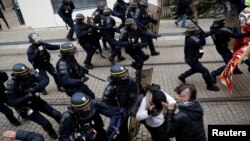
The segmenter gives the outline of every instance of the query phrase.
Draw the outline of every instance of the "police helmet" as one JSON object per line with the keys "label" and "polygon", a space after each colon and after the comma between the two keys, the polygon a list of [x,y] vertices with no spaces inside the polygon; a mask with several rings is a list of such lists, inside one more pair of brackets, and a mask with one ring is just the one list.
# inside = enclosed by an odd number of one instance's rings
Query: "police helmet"
{"label": "police helmet", "polygon": [[13,65],[12,70],[13,71],[12,76],[14,76],[17,80],[22,81],[26,81],[30,79],[29,70],[29,69],[25,64],[21,63],[18,63]]}
{"label": "police helmet", "polygon": [[214,19],[213,26],[217,27],[215,26],[220,26],[224,25],[225,18],[224,14],[218,14],[214,16]]}
{"label": "police helmet", "polygon": [[111,69],[111,80],[115,83],[119,85],[123,85],[128,83],[129,81],[129,74],[128,70],[122,65],[120,64],[116,64],[112,66]]}
{"label": "police helmet", "polygon": [[135,20],[132,18],[127,18],[125,21],[125,26],[129,26],[135,23]]}
{"label": "police helmet", "polygon": [[75,19],[74,20],[75,22],[80,21],[81,21],[86,18],[85,17],[84,15],[79,13],[80,14],[77,14]]}
{"label": "police helmet", "polygon": [[30,43],[35,42],[39,42],[41,40],[40,36],[36,33],[30,33],[28,36],[29,41]]}
{"label": "police helmet", "polygon": [[106,16],[112,15],[111,14],[112,12],[110,8],[106,7],[103,11],[103,15]]}
{"label": "police helmet", "polygon": [[103,10],[105,6],[105,3],[103,2],[99,2],[97,5],[98,8]]}
{"label": "police helmet", "polygon": [[62,56],[66,55],[67,56],[71,56],[75,54],[76,54],[77,50],[77,49],[72,43],[68,42],[66,43],[64,43],[61,45],[60,52],[62,55]]}
{"label": "police helmet", "polygon": [[77,92],[73,94],[71,98],[71,106],[73,109],[73,110],[81,120],[87,120],[94,116],[96,110],[95,109],[94,104],[89,96],[88,97],[85,93],[81,92]]}
{"label": "police helmet", "polygon": [[190,33],[198,31],[200,29],[194,24],[193,23],[189,24],[186,28],[186,33]]}

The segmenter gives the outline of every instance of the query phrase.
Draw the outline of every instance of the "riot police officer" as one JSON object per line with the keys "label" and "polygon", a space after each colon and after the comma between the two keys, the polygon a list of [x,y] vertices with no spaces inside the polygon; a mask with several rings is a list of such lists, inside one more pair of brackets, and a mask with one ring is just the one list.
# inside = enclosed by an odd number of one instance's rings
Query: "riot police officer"
{"label": "riot police officer", "polygon": [[61,45],[61,51],[60,49],[61,55],[61,57],[57,63],[56,68],[62,80],[62,85],[65,89],[68,96],[72,96],[74,93],[79,91],[83,92],[89,96],[94,99],[95,97],[94,93],[92,92],[84,82],[88,80],[88,77],[85,76],[85,74],[88,74],[88,70],[82,66],[79,65],[75,57],[74,56],[77,51],[77,48],[71,43],[65,43]]}
{"label": "riot police officer", "polygon": [[135,16],[137,5],[136,3],[130,3],[130,4],[127,11],[126,16],[128,18],[136,19],[135,18]]}
{"label": "riot police officer", "polygon": [[119,25],[118,29],[121,29],[125,24],[126,14],[128,3],[125,3],[124,0],[117,0],[115,4],[114,3],[113,11],[112,15],[117,17],[120,18],[121,22],[123,22]]}
{"label": "riot police officer", "polygon": [[[218,14],[216,15],[215,15],[213,24],[212,25],[210,28],[211,36],[213,40],[217,51],[222,57],[225,64],[229,64],[228,63],[231,59],[233,57],[232,53],[228,47],[228,44],[230,40],[230,38],[235,38],[237,39],[242,38],[246,36],[250,36],[250,33],[245,33],[243,34],[235,32],[231,29],[227,27],[225,27],[225,16],[222,14]],[[216,81],[216,76],[220,75],[223,71],[225,67],[225,65],[213,71],[212,72],[211,74],[214,80],[215,83]],[[236,67],[233,73],[236,74],[242,74],[243,72],[237,67]],[[250,69],[250,66],[249,67]]]}
{"label": "riot police officer", "polygon": [[[138,86],[134,79],[130,78],[128,70],[122,65],[120,64],[116,64],[111,67],[111,69],[110,82],[105,89],[102,100],[102,102],[106,104],[111,106],[118,107],[121,111],[125,113],[121,118],[121,119],[115,117],[111,117],[109,126],[107,132],[109,139],[109,140],[126,141],[129,139],[128,130],[128,126],[127,121],[128,123],[128,118],[131,114],[132,109],[138,96],[139,92]],[[119,130],[119,134],[117,133],[117,129],[116,128],[120,129]],[[113,136],[117,135],[116,137]]]}
{"label": "riot police officer", "polygon": [[[157,52],[155,49],[154,42],[153,44],[152,36],[149,36],[147,32],[147,27],[150,22],[154,24],[157,24],[158,22],[157,20],[149,16],[146,10],[148,6],[148,3],[146,2],[140,1],[140,2],[136,10],[135,16],[135,20],[138,27],[141,31],[144,36],[141,38],[143,42],[147,43],[150,49],[151,55],[153,56],[161,54],[159,53],[161,52]],[[155,38],[159,37],[155,35]]]}
{"label": "riot police officer", "polygon": [[6,91],[6,86],[5,88],[4,81],[5,83],[8,79],[8,76],[6,72],[0,71],[0,96],[1,94],[0,99],[0,112],[3,113],[9,122],[14,125],[17,126],[21,125],[21,124],[15,117],[11,109],[7,106],[8,102],[8,100],[7,95],[5,91]]}
{"label": "riot police officer", "polygon": [[199,61],[203,54],[203,47],[206,43],[205,37],[206,37],[205,33],[203,33],[199,30],[197,26],[193,24],[191,24],[187,26],[186,31],[185,44],[184,51],[185,57],[185,61],[191,68],[187,71],[178,76],[179,80],[180,80],[184,83],[186,82],[185,79],[190,76],[196,73],[201,73],[203,78],[204,79],[207,86],[207,90],[214,91],[219,91],[219,87],[213,84],[213,80],[210,74],[208,69],[203,66]]}
{"label": "riot police officer", "polygon": [[[104,2],[99,2],[97,5],[97,9],[92,13],[92,17],[94,24],[98,25],[96,26],[101,26],[103,25],[103,21],[100,19],[102,19],[103,11],[105,7],[105,6]],[[102,41],[104,49],[108,50],[106,43],[106,41],[103,37],[102,40]],[[98,42],[96,41],[95,43],[100,46],[99,37]]]}
{"label": "riot police officer", "polygon": [[111,64],[114,64],[114,58],[117,56],[119,62],[125,60],[125,56],[124,58],[121,54],[121,51],[119,47],[118,41],[114,38],[115,32],[118,32],[119,30],[115,25],[116,23],[114,19],[110,16],[112,11],[108,8],[106,8],[103,10],[103,14],[102,18],[103,22],[102,29],[103,38],[108,42],[112,49],[112,53],[110,57],[109,58],[109,62],[110,60]]}
{"label": "riot police officer", "polygon": [[104,127],[104,124],[102,119],[95,107],[95,104],[93,100],[88,96],[84,93],[80,92],[77,92],[72,95],[71,100],[71,104],[68,108],[68,111],[64,112],[60,123],[60,134],[59,141],[68,141],[72,139],[72,141],[108,141],[107,137],[106,132],[103,127]]}
{"label": "riot police officer", "polygon": [[94,34],[94,30],[98,30],[100,29],[96,26],[88,24],[87,25],[84,21],[85,18],[83,14],[77,14],[76,17],[75,22],[76,20],[75,28],[75,32],[78,39],[78,41],[83,49],[85,50],[87,54],[84,63],[86,68],[91,69],[93,69],[93,64],[91,62],[93,56],[95,52],[95,50],[94,46],[95,46],[93,38],[95,38],[93,32]]}
{"label": "riot police officer", "polygon": [[70,29],[66,37],[67,39],[71,41],[76,40],[73,38],[74,30],[74,22],[72,18],[72,15],[73,11],[75,8],[74,4],[72,0],[63,0],[62,4],[59,9],[58,12],[59,15],[63,20],[70,28]]}
{"label": "riot police officer", "polygon": [[33,65],[34,69],[38,69],[41,75],[48,81],[49,81],[49,78],[46,72],[46,71],[50,73],[53,77],[57,85],[57,89],[60,91],[65,92],[64,88],[61,86],[61,82],[57,72],[54,67],[50,62],[51,55],[50,54],[48,51],[49,50],[58,50],[60,49],[60,45],[52,45],[41,41],[41,40],[38,34],[36,33],[30,33],[28,36],[29,41],[31,44],[28,49],[27,52],[28,59],[31,64]]}
{"label": "riot police officer", "polygon": [[29,119],[42,126],[42,127],[49,135],[51,138],[55,139],[59,138],[52,126],[52,124],[39,112],[42,112],[55,119],[59,124],[61,116],[61,113],[49,105],[47,102],[40,98],[39,94],[48,84],[39,73],[34,70],[29,69],[26,65],[21,63],[18,63],[14,65],[12,69],[13,73],[11,74],[12,78],[7,82],[7,93],[9,98],[9,102],[10,106],[15,107],[22,117],[28,118]]}
{"label": "riot police officer", "polygon": [[143,45],[144,44],[140,44],[138,40],[139,40],[139,37],[141,37],[141,33],[140,32],[137,28],[137,26],[134,20],[135,19],[128,18],[125,22],[125,27],[121,32],[120,38],[119,40],[119,44],[120,46],[125,48],[125,52],[131,56],[134,60],[134,62],[130,65],[137,70],[141,70],[143,66],[144,61],[148,60],[149,56],[144,53],[142,49]]}

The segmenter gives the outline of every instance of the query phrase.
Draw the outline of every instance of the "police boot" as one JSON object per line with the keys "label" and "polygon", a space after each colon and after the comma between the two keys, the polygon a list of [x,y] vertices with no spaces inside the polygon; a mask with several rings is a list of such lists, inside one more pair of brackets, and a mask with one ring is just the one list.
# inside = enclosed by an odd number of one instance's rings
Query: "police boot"
{"label": "police boot", "polygon": [[111,64],[114,65],[115,64],[113,56],[110,56],[108,59]]}
{"label": "police boot", "polygon": [[143,59],[145,61],[149,59],[149,55],[145,55]]}
{"label": "police boot", "polygon": [[156,56],[160,54],[160,52],[155,51],[151,53],[151,56]]}
{"label": "police boot", "polygon": [[214,91],[215,91],[215,92],[220,90],[221,89],[217,86],[213,84],[213,79],[211,75],[210,76],[209,72],[208,72],[204,74],[202,74],[203,78],[204,79],[206,84],[207,84],[207,90]]}
{"label": "police boot", "polygon": [[58,139],[58,135],[57,134],[53,128],[50,122],[49,124],[49,121],[45,121],[42,126],[45,131],[47,132],[50,137],[54,139]]}
{"label": "police boot", "polygon": [[20,126],[21,125],[20,121],[17,120],[14,116],[12,111],[7,112],[9,113],[5,113],[6,118],[10,121],[9,122],[15,126]]}
{"label": "police boot", "polygon": [[120,62],[125,60],[126,58],[122,56],[118,56],[118,61]]}
{"label": "police boot", "polygon": [[243,74],[243,72],[237,67],[236,67],[233,72],[233,74]]}
{"label": "police boot", "polygon": [[178,76],[178,79],[184,83],[186,83],[185,78],[186,78],[192,75],[193,74],[195,73],[190,69],[191,70],[189,70]]}
{"label": "police boot", "polygon": [[44,95],[47,95],[48,94],[46,90],[47,89],[45,89],[40,92]]}
{"label": "police boot", "polygon": [[85,67],[88,69],[93,69],[95,67],[91,64],[85,64]]}

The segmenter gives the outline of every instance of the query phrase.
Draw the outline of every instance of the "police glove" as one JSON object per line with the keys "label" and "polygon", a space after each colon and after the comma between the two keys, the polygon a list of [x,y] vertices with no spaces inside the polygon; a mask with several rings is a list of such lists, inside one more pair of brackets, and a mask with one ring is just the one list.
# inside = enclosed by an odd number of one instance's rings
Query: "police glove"
{"label": "police glove", "polygon": [[37,85],[35,86],[30,88],[24,91],[26,93],[28,93],[35,94],[39,88],[39,85]]}
{"label": "police glove", "polygon": [[83,83],[88,81],[89,79],[89,77],[82,77],[81,79],[81,83],[82,81]]}

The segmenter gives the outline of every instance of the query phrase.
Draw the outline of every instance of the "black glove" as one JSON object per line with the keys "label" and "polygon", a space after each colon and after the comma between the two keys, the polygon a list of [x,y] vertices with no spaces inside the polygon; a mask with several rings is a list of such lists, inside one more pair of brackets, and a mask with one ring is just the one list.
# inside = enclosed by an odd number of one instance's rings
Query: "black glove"
{"label": "black glove", "polygon": [[83,83],[88,81],[89,79],[89,77],[82,77],[81,79],[81,83],[82,81]]}
{"label": "black glove", "polygon": [[28,89],[24,90],[24,93],[29,93],[34,94],[38,91],[39,87],[38,85],[35,86]]}

